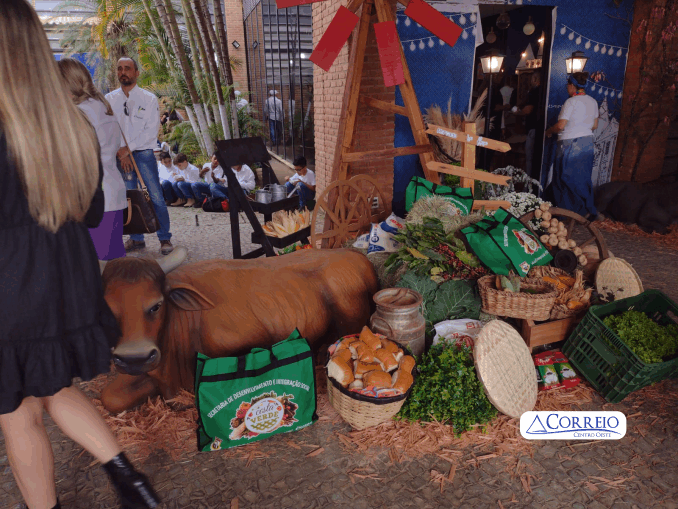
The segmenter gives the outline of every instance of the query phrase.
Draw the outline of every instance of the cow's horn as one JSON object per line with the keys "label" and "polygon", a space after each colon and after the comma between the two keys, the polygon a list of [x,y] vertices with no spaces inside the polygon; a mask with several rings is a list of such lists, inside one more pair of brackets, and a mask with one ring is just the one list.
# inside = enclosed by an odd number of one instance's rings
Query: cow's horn
{"label": "cow's horn", "polygon": [[184,247],[176,247],[173,252],[167,255],[156,260],[166,275],[181,265],[186,259],[188,254],[188,250]]}
{"label": "cow's horn", "polygon": [[107,261],[101,260],[99,260],[100,269],[102,276],[104,271]]}

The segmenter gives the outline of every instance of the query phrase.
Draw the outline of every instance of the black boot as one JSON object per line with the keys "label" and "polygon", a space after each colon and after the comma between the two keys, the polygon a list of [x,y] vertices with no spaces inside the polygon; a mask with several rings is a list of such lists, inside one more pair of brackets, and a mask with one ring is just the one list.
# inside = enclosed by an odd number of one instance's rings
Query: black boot
{"label": "black boot", "polygon": [[158,506],[161,501],[151,486],[146,476],[136,471],[130,463],[124,453],[121,453],[107,463],[103,465],[108,474],[120,497],[123,509],[141,509],[154,508]]}

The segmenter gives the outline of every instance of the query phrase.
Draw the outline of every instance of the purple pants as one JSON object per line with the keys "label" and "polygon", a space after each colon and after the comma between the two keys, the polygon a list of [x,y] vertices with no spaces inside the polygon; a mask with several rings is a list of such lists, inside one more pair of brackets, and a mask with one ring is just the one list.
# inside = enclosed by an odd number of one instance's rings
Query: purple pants
{"label": "purple pants", "polygon": [[102,220],[99,226],[93,229],[89,229],[90,235],[94,244],[99,260],[109,260],[126,256],[123,240],[123,210],[115,211],[105,212]]}

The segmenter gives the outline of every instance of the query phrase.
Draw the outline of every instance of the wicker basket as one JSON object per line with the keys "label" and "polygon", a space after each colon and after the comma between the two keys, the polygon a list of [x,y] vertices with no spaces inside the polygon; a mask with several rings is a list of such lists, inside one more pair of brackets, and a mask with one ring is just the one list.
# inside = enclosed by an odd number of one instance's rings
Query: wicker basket
{"label": "wicker basket", "polygon": [[555,286],[537,279],[526,279],[521,283],[521,288],[541,291],[547,293],[532,294],[521,292],[517,293],[498,291],[495,284],[496,278],[495,274],[483,277],[478,280],[478,287],[482,302],[482,311],[497,316],[524,319],[530,319],[536,321],[545,321],[549,319],[551,310],[554,305],[557,294]]}
{"label": "wicker basket", "polygon": [[[333,378],[329,377],[325,367],[328,397],[331,405],[341,416],[346,421],[356,430],[362,430],[390,420],[398,413],[412,390],[413,384],[406,393],[398,396],[379,398],[368,397],[351,391],[343,387]],[[375,334],[382,339],[386,337],[382,335]],[[416,365],[412,373],[415,378]],[[401,344],[397,345],[405,351]],[[328,356],[326,364],[330,361]]]}
{"label": "wicker basket", "polygon": [[[549,320],[558,320],[572,317],[578,315],[584,314],[588,308],[581,310],[570,310],[566,304],[558,304],[554,302],[554,306],[551,310]],[[572,277],[570,274],[563,270],[556,267],[548,266],[538,266],[531,269],[528,275],[529,278],[541,278],[545,276],[565,276]]]}

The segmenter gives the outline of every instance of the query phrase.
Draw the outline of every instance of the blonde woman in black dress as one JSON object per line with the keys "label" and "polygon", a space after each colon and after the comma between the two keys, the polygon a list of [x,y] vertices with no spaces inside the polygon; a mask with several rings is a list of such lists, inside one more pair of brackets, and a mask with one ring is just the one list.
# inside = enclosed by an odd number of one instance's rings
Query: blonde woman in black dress
{"label": "blonde woman in black dress", "polygon": [[47,411],[61,430],[103,464],[119,494],[124,508],[156,507],[159,501],[145,477],[132,468],[97,408],[71,381],[75,376],[87,381],[109,371],[111,350],[120,333],[116,320],[105,303],[96,252],[87,228],[99,225],[104,212],[103,173],[96,133],[66,92],[39,18],[26,0],[1,0],[0,5],[0,310],[0,423],[9,463],[24,500],[30,509],[60,508],[55,488],[53,451],[43,422],[43,410]]}

